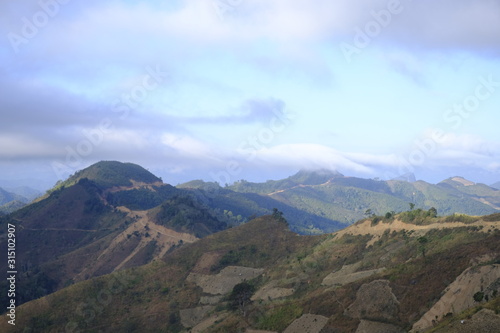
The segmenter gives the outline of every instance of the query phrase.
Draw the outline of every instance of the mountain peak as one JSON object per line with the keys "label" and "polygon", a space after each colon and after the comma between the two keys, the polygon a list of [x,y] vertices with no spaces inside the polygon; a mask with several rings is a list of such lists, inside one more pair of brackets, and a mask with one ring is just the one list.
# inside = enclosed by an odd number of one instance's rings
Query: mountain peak
{"label": "mountain peak", "polygon": [[288,178],[297,183],[307,185],[318,185],[324,183],[333,178],[341,178],[345,176],[336,170],[322,169],[312,170],[302,169],[294,175]]}
{"label": "mountain peak", "polygon": [[462,186],[471,186],[477,184],[460,176],[454,176],[456,177],[451,177],[443,181],[442,183],[445,183]]}
{"label": "mountain peak", "polygon": [[117,186],[129,186],[133,185],[132,181],[149,184],[154,183],[161,182],[161,179],[157,177],[147,170],[140,166],[132,163],[126,163],[115,161],[101,161],[77,172],[61,184],[64,185],[71,185],[76,183],[81,179],[86,178],[93,181],[101,187],[106,188]]}
{"label": "mountain peak", "polygon": [[409,183],[416,182],[416,178],[414,174],[410,172],[405,174],[404,174],[392,179],[393,180],[402,181],[411,182]]}

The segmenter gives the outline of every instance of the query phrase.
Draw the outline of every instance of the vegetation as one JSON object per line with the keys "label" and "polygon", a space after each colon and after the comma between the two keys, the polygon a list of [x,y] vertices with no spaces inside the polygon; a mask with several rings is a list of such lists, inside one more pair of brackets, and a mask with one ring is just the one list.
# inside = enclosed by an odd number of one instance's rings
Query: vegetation
{"label": "vegetation", "polygon": [[251,302],[251,298],[255,291],[255,286],[247,282],[241,282],[243,283],[236,284],[233,289],[229,295],[228,300],[229,300],[231,309],[235,310],[239,310],[243,317],[246,317],[247,313],[247,307]]}
{"label": "vegetation", "polygon": [[[453,179],[436,186],[421,182],[380,181],[346,177],[332,172],[301,172],[284,180],[258,184],[241,181],[226,188],[197,181],[175,188],[148,176],[148,171],[129,165],[104,162],[79,172],[38,201],[0,218],[0,242],[4,242],[8,222],[17,226],[17,237],[24,243],[18,248],[19,275],[18,313],[18,331],[67,331],[70,323],[75,330],[94,332],[105,328],[114,331],[180,332],[189,329],[183,321],[183,311],[212,304],[207,316],[215,318],[207,332],[238,332],[251,328],[282,331],[305,312],[330,318],[323,331],[330,332],[356,331],[360,318],[350,317],[346,309],[353,304],[362,285],[376,280],[386,280],[399,303],[397,315],[391,322],[405,331],[442,296],[443,291],[459,274],[482,258],[489,259],[482,266],[498,263],[500,236],[498,212],[481,217],[459,213],[441,217],[437,215],[460,205],[484,209],[477,197],[494,202],[496,193],[481,185],[462,186]],[[319,233],[340,228],[357,216],[364,218],[353,230],[363,224],[366,234],[346,233],[300,236],[294,232]],[[477,287],[473,299],[481,305],[500,312],[500,302],[491,289]],[[211,280],[214,276],[232,286],[223,298],[209,293],[195,281]],[[325,278],[346,270],[363,277],[358,280],[327,285]],[[231,271],[227,266],[242,266],[264,272],[257,278],[248,281]],[[0,331],[4,331],[6,315],[0,318]],[[171,230],[191,234],[184,239]],[[5,290],[7,282],[0,280],[0,289]],[[408,224],[407,230],[400,230],[402,221]],[[442,209],[441,202],[453,204]],[[108,175],[115,169],[120,175]],[[376,269],[374,276],[365,273]],[[0,301],[7,302],[5,293]]]}

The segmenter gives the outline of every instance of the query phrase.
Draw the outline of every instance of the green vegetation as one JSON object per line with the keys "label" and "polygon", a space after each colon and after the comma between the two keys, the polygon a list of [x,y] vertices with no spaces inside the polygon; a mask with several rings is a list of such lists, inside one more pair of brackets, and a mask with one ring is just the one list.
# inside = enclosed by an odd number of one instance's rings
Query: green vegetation
{"label": "green vegetation", "polygon": [[153,210],[154,218],[157,224],[169,227],[179,232],[184,232],[191,233],[200,238],[227,228],[227,223],[221,221],[216,218],[209,208],[202,205],[196,201],[189,195],[177,195],[172,198],[165,201],[159,206]]}
{"label": "green vegetation", "polygon": [[243,317],[246,317],[247,311],[247,307],[251,302],[251,298],[255,291],[255,286],[247,282],[241,282],[243,283],[236,284],[231,292],[228,297],[229,302],[231,310],[239,310]]}
{"label": "green vegetation", "polygon": [[299,304],[294,303],[290,302],[278,306],[268,311],[258,320],[257,325],[259,329],[267,330],[271,330],[281,332],[289,325],[292,321],[301,316],[303,311]]}
{"label": "green vegetation", "polygon": [[227,266],[232,265],[238,265],[243,262],[247,262],[251,260],[255,256],[260,255],[257,246],[253,244],[249,246],[242,246],[235,250],[230,250],[225,254],[221,258],[217,264],[212,266],[211,269],[212,272],[217,272]]}
{"label": "green vegetation", "polygon": [[53,190],[70,186],[76,183],[81,179],[86,178],[95,182],[102,189],[119,186],[131,186],[133,181],[145,183],[152,183],[161,182],[161,179],[155,176],[151,173],[140,166],[132,163],[123,163],[115,161],[101,161],[87,168],[77,172],[65,181],[59,182]]}
{"label": "green vegetation", "polygon": [[419,208],[414,210],[411,206],[411,210],[406,212],[400,213],[398,216],[403,222],[417,224],[415,225],[420,225],[432,223],[436,223],[437,213],[436,208],[432,207],[427,211]]}
{"label": "green vegetation", "polygon": [[[20,248],[19,303],[27,302],[18,308],[19,327],[27,331],[64,331],[68,322],[75,323],[77,330],[91,332],[106,329],[117,331],[135,331],[146,328],[155,332],[180,332],[188,328],[182,325],[182,310],[213,304],[208,315],[217,319],[207,332],[239,332],[250,328],[282,331],[295,319],[304,313],[319,314],[331,319],[323,331],[356,331],[359,319],[349,317],[345,311],[354,301],[361,286],[378,279],[387,280],[400,305],[394,323],[406,330],[441,297],[444,289],[479,257],[488,258],[481,265],[498,264],[499,228],[500,212],[482,216],[465,215],[458,210],[451,216],[437,217],[448,210],[461,206],[482,209],[487,206],[477,199],[494,202],[496,193],[479,184],[464,186],[452,180],[438,185],[415,182],[365,180],[329,172],[301,172],[284,180],[258,184],[241,181],[226,188],[200,181],[194,181],[175,188],[148,177],[148,172],[126,164],[103,162],[82,171],[57,187],[42,199],[0,219],[0,243],[5,237],[5,224],[10,223],[17,225],[17,237],[24,242]],[[358,216],[363,219],[353,230],[366,223],[376,227],[362,230],[368,234],[343,234],[300,236],[295,233],[320,233],[337,229]],[[197,278],[209,280],[215,275],[231,285],[232,291],[219,299],[195,282]],[[478,287],[473,298],[483,306],[500,311],[495,291]],[[240,266],[262,269],[262,275],[248,282],[223,267]],[[346,283],[324,284],[324,279],[345,269],[365,277]],[[202,238],[191,243],[192,237],[171,241],[169,232],[161,226]],[[408,223],[407,230],[400,230],[401,221]],[[465,226],[452,222],[479,223]],[[369,270],[378,270],[375,275],[364,274]],[[6,281],[0,281],[0,289],[7,287]],[[118,170],[120,175],[110,175],[111,170]],[[257,301],[249,301],[258,292]]]}

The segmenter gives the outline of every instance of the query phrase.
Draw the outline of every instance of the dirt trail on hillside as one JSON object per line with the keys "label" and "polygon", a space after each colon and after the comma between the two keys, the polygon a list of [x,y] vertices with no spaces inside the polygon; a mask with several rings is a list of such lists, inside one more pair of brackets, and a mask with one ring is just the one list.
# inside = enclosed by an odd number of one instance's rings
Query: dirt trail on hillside
{"label": "dirt trail on hillside", "polygon": [[[199,239],[193,235],[185,233],[180,233],[162,226],[156,224],[148,218],[148,211],[134,211],[122,206],[116,208],[126,213],[129,218],[135,221],[113,239],[110,243],[99,255],[95,260],[96,264],[92,269],[88,268],[83,269],[75,278],[75,280],[83,279],[86,274],[91,274],[100,269],[102,265],[113,265],[113,271],[119,270],[132,260],[138,253],[153,241],[156,241],[153,259],[162,258],[169,249],[173,246],[179,244],[179,241],[190,243],[194,242]],[[124,259],[118,259],[124,248],[130,248],[130,252]],[[134,238],[137,245],[133,243]],[[132,249],[130,244],[134,244]]]}
{"label": "dirt trail on hillside", "polygon": [[151,191],[157,192],[156,191],[153,186],[162,186],[167,185],[160,181],[152,183],[148,183],[140,182],[130,179],[130,181],[132,184],[132,186],[117,186],[110,188],[106,190],[106,193],[112,193],[122,191],[129,191],[129,190],[145,188]]}
{"label": "dirt trail on hillside", "polygon": [[172,246],[177,244],[179,241],[191,243],[199,239],[193,235],[185,233],[180,233],[162,226],[156,224],[150,220],[147,211],[133,211],[125,207],[121,206],[117,208],[121,211],[126,212],[129,217],[134,218],[138,218],[136,222],[132,224],[123,232],[114,239],[111,244],[103,253],[103,254],[108,251],[135,232],[144,233],[142,234],[148,233],[151,237],[142,237],[139,244],[130,255],[115,268],[115,271],[120,269],[144,247],[153,239],[157,241],[157,246],[162,250],[156,254],[154,259],[161,258]]}
{"label": "dirt trail on hillside", "polygon": [[380,222],[374,226],[371,225],[371,220],[367,220],[350,226],[335,233],[339,238],[346,234],[353,235],[371,235],[374,237],[367,244],[367,246],[373,245],[387,230],[399,232],[403,230],[414,231],[413,236],[421,236],[426,234],[429,230],[436,229],[447,229],[463,227],[483,227],[479,230],[482,232],[487,232],[491,229],[500,229],[500,221],[490,222],[480,221],[467,224],[460,222],[435,223],[427,225],[418,225],[406,223],[398,219],[388,223]]}
{"label": "dirt trail on hillside", "polygon": [[331,183],[332,181],[332,179],[330,179],[324,183],[315,185],[309,185],[301,184],[285,189],[280,190],[270,193],[269,193],[266,195],[271,196],[280,193],[290,190],[300,187],[304,188],[305,187],[323,186],[324,186]]}

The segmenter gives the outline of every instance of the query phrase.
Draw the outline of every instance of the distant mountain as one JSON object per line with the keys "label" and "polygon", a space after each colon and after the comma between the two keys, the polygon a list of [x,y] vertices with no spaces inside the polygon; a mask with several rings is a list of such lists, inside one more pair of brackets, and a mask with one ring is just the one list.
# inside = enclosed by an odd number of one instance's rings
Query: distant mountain
{"label": "distant mountain", "polygon": [[333,179],[345,177],[337,171],[332,171],[324,169],[320,170],[301,170],[294,175],[282,180],[270,180],[264,183],[253,183],[242,180],[237,182],[231,186],[229,186],[229,189],[239,192],[247,192],[263,194],[267,194],[278,191],[285,190],[302,185],[319,185],[327,182]]}
{"label": "distant mountain", "polygon": [[500,190],[500,181],[498,182],[497,182],[493,184],[489,185],[492,187],[496,189]]}
{"label": "distant mountain", "polygon": [[2,188],[0,188],[0,205],[3,205],[13,201],[18,201],[27,203],[28,199],[27,198],[15,193],[6,190]]}
{"label": "distant mountain", "polygon": [[32,200],[27,198],[26,197],[8,190],[0,188],[0,214],[3,215],[10,213],[22,207]]}
{"label": "distant mountain", "polygon": [[5,204],[0,206],[0,215],[5,215],[13,212],[27,205],[26,203],[18,200],[13,200],[15,201],[11,201]]}
{"label": "distant mountain", "polygon": [[234,191],[244,193],[254,192],[274,199],[302,211],[334,221],[350,224],[364,217],[365,212],[369,209],[376,214],[383,215],[387,212],[401,212],[409,209],[409,203],[414,204],[416,208],[428,209],[435,206],[439,214],[446,215],[456,213],[461,213],[475,215],[491,214],[500,210],[500,192],[483,184],[476,184],[459,177],[454,177],[435,185],[420,181],[410,182],[399,180],[381,181],[352,177],[346,177],[336,173],[301,171],[295,175],[282,180],[259,183],[240,181],[227,188]]}
{"label": "distant mountain", "polygon": [[404,181],[409,182],[415,182],[416,180],[415,175],[412,173],[407,173],[393,179],[392,180]]}
{"label": "distant mountain", "polygon": [[21,196],[27,199],[29,202],[37,198],[42,195],[42,194],[43,193],[36,189],[32,188],[28,186],[17,186],[19,187],[9,188],[11,187],[5,188],[5,189],[10,192]]}

